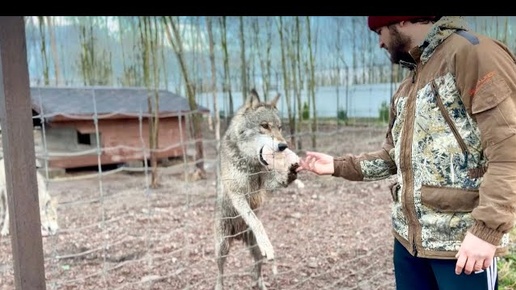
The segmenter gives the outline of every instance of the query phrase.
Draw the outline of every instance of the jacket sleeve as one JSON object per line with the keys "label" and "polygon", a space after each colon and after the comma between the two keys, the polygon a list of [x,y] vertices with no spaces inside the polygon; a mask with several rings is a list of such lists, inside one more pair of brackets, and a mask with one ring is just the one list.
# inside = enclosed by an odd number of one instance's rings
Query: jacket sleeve
{"label": "jacket sleeve", "polygon": [[394,161],[394,149],[393,140],[391,132],[395,114],[393,108],[393,104],[391,103],[390,117],[389,125],[384,142],[383,141],[382,149],[374,152],[366,153],[362,153],[358,155],[347,154],[339,157],[334,157],[334,171],[333,176],[340,177],[353,181],[373,180],[384,179],[396,173],[396,165]]}
{"label": "jacket sleeve", "polygon": [[472,211],[472,216],[476,221],[470,230],[472,234],[495,245],[499,244],[503,234],[509,232],[514,226],[516,207],[516,75],[515,59],[502,43],[488,39],[482,38],[477,45],[469,45],[457,54],[455,65],[457,84],[460,89],[463,100],[468,110],[476,121],[480,131],[483,150],[488,162],[488,168],[483,177],[479,192],[479,205]]}

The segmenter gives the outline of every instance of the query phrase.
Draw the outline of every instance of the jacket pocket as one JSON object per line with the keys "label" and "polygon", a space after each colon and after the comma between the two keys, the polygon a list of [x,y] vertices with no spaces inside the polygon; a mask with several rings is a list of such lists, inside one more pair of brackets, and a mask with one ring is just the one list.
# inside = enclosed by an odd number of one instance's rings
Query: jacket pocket
{"label": "jacket pocket", "polygon": [[437,211],[450,213],[453,212],[471,212],[474,208],[478,206],[479,200],[479,190],[471,190],[447,187],[425,186],[424,184],[421,189],[421,196],[422,204]]}
{"label": "jacket pocket", "polygon": [[492,80],[482,86],[482,88],[475,94],[472,104],[472,112],[477,122],[482,135],[482,145],[485,149],[488,146],[494,145],[516,134],[516,120],[514,117],[515,106],[509,97],[512,92],[505,80],[495,76]]}

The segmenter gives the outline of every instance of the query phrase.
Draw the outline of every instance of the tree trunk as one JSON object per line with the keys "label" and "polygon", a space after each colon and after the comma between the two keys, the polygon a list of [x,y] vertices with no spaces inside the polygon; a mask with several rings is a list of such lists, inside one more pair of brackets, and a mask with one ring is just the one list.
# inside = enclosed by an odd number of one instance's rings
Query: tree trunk
{"label": "tree trunk", "polygon": [[187,96],[191,111],[193,112],[192,119],[192,134],[194,138],[195,148],[195,159],[196,175],[200,178],[205,178],[206,175],[204,167],[204,158],[202,134],[202,117],[198,110],[197,104],[195,100],[195,89],[190,79],[189,71],[184,58],[182,37],[181,37],[178,26],[179,26],[178,20],[170,16],[164,16],[165,32],[174,51],[178,60],[184,81],[186,85]]}
{"label": "tree trunk", "polygon": [[318,123],[316,111],[315,92],[315,63],[313,53],[312,35],[311,31],[310,18],[308,15],[306,18],[307,19],[306,23],[307,31],[307,39],[309,54],[309,69],[310,75],[309,86],[309,90],[312,101],[313,109],[312,113],[313,113],[311,132],[312,132],[311,138],[312,144],[312,148],[317,149],[316,135],[313,133],[317,132],[318,128],[317,129]]}
{"label": "tree trunk", "polygon": [[45,16],[38,16],[38,20],[41,39],[41,54],[43,62],[43,79],[44,85],[49,85],[49,66],[47,52],[46,45],[45,20]]}
{"label": "tree trunk", "polygon": [[[291,121],[291,115],[292,117],[291,109],[291,105],[290,90],[291,86],[288,69],[287,63],[289,50],[287,41],[285,39],[283,21],[283,16],[279,16],[278,26],[278,30],[280,41],[281,58],[282,74],[284,86],[286,104],[287,106],[287,117],[289,121],[289,126],[292,126]],[[293,136],[291,136],[290,144],[295,147],[295,143],[293,143]]]}
{"label": "tree trunk", "polygon": [[220,117],[217,112],[219,111],[217,97],[216,65],[215,60],[215,44],[213,36],[212,17],[208,16],[206,19],[207,30],[209,43],[209,51],[210,51],[209,55],[211,71],[211,90],[213,94],[213,109],[215,113],[215,137],[217,145],[217,153],[219,152],[220,138]]}
{"label": "tree trunk", "polygon": [[297,138],[297,132],[300,131],[302,120],[302,102],[301,93],[303,89],[304,85],[304,80],[301,71],[303,61],[301,58],[301,40],[300,42],[301,35],[301,31],[299,15],[295,17],[295,39],[294,47],[295,51],[294,64],[294,70],[297,70],[295,74],[298,76],[298,83],[296,86],[296,94],[297,114],[298,118],[296,123],[296,113],[293,117],[293,121],[295,125],[293,130],[291,130],[293,135],[295,136],[296,147],[297,151],[302,149],[302,138]]}
{"label": "tree trunk", "polygon": [[[226,120],[234,115],[234,108],[231,83],[229,61],[229,57],[227,43],[227,25],[226,20],[227,20],[226,16],[221,16],[223,17],[219,18],[220,22],[219,21],[221,32],[221,45],[223,53],[224,80],[222,91],[228,93],[228,102],[229,102],[228,106],[229,114],[226,110],[225,114]],[[216,112],[217,114],[220,112]]]}
{"label": "tree trunk", "polygon": [[[295,24],[290,27],[290,41],[288,46],[288,58],[290,61],[292,81],[293,97],[294,104],[289,111],[288,116],[289,126],[290,144],[293,146],[297,146],[296,141],[296,134],[295,136],[296,128],[296,102],[299,97],[299,87],[297,71],[296,63],[298,62],[295,51],[296,47],[296,35],[297,31],[295,27],[297,24],[297,17],[294,17]],[[291,102],[289,102],[289,109],[291,106]]]}
{"label": "tree trunk", "polygon": [[243,103],[245,103],[246,97],[249,90],[248,88],[247,79],[247,65],[245,49],[245,38],[244,25],[243,16],[239,16],[239,31],[240,43],[241,73],[242,97]]}
{"label": "tree trunk", "polygon": [[[155,17],[143,16],[140,19],[140,38],[142,46],[142,54],[144,78],[145,85],[149,92],[147,99],[149,119],[149,140],[151,175],[151,188],[155,188],[159,187],[158,174],[157,152],[159,141],[158,137],[159,133],[159,85],[157,41],[157,22]],[[150,24],[152,20],[154,23]]]}
{"label": "tree trunk", "polygon": [[53,16],[47,16],[48,29],[49,33],[51,47],[51,51],[53,59],[54,68],[55,82],[56,87],[60,84],[61,80],[61,75],[59,63],[60,63],[59,56],[57,49],[55,34],[55,27],[53,19]]}

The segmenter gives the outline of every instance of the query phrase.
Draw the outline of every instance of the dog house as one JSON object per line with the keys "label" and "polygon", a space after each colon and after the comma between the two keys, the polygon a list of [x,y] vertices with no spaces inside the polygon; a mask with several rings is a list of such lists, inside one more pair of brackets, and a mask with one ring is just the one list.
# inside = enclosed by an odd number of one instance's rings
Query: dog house
{"label": "dog house", "polygon": [[[159,159],[184,156],[190,134],[189,125],[193,111],[185,98],[166,90],[155,91],[144,88],[82,87],[48,87],[31,87],[31,98],[34,124],[41,127],[40,140],[35,140],[37,155],[46,157],[49,168],[61,168],[66,169],[99,165],[99,161],[103,165],[124,163],[149,158],[149,122],[152,116],[159,118],[158,135],[158,148],[155,153]],[[205,114],[210,112],[207,108],[199,106],[198,111]],[[148,108],[154,108],[152,112]]]}

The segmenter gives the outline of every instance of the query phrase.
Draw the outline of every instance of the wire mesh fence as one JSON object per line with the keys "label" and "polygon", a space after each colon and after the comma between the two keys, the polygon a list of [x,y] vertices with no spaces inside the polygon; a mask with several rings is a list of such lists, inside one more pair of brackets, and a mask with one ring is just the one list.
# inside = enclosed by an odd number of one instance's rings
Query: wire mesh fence
{"label": "wire mesh fence", "polygon": [[[158,168],[158,187],[151,187],[152,171],[147,162],[134,163],[124,162],[109,166],[100,163],[104,154],[114,151],[140,151],[144,157],[151,156],[142,127],[148,126],[143,115],[137,117],[138,126],[133,126],[131,134],[140,140],[141,147],[115,145],[116,149],[103,143],[101,121],[96,113],[90,121],[96,129],[92,134],[97,139],[89,149],[56,152],[51,150],[50,141],[50,128],[46,127],[45,114],[34,117],[43,120],[41,128],[35,131],[36,156],[47,179],[49,193],[57,202],[59,230],[56,235],[44,236],[43,241],[47,289],[213,289],[217,276],[214,234],[213,228],[217,181],[220,177],[216,164],[218,141],[207,117],[202,120],[205,178],[197,179],[193,174],[195,166],[195,141],[189,133],[178,145],[185,149],[182,156],[162,158]],[[259,216],[272,242],[276,255],[274,263],[266,262],[263,270],[264,280],[268,289],[394,289],[391,246],[393,241],[390,231],[390,197],[388,186],[392,180],[368,182],[352,182],[337,178],[318,176],[303,172],[298,177],[305,185],[304,189],[292,186],[275,190],[268,196]],[[318,132],[311,132],[309,121],[298,128],[296,135],[303,150],[315,150],[335,155],[376,150],[381,146],[386,128],[377,122],[348,127],[330,120],[318,125]],[[227,289],[252,289],[254,280],[251,273],[254,263],[247,248],[242,243],[234,243],[227,259],[224,276]],[[14,289],[13,265],[10,238],[0,236],[0,289]],[[54,158],[75,158],[83,155],[94,156],[99,163],[92,166],[55,175],[50,161]],[[178,117],[188,120],[192,117],[187,114]],[[313,136],[317,142],[317,148],[312,147]],[[277,273],[272,272],[273,265],[277,266]],[[191,132],[187,126],[180,130]],[[289,132],[286,122],[284,132]],[[71,141],[63,137],[62,142]]]}
{"label": "wire mesh fence", "polygon": [[[113,166],[99,165],[53,175],[50,159],[94,155],[101,161],[101,156],[115,149],[103,144],[98,119],[88,120],[96,126],[94,148],[71,153],[49,151],[49,131],[44,124],[36,135],[36,155],[43,165],[40,169],[48,178],[48,191],[57,201],[59,232],[43,238],[47,289],[213,289],[217,275],[217,266],[215,260],[213,226],[218,173],[215,166],[217,141],[204,118],[203,143],[206,178],[197,180],[192,179],[194,144],[191,135],[182,141],[186,156],[162,158],[158,170],[158,188],[151,187],[151,171],[146,161],[137,166],[122,162]],[[275,249],[278,272],[274,276],[271,263],[266,263],[263,270],[264,279],[269,289],[393,289],[389,208],[390,196],[387,188],[388,180],[376,182],[351,182],[340,179],[314,176],[308,173],[300,173],[299,178],[306,186],[302,189],[291,186],[273,191],[261,210],[260,217]],[[309,133],[309,123],[300,128],[297,137],[301,139],[304,150],[314,149],[336,155],[377,149],[383,140],[385,126],[348,127],[329,122],[319,125],[319,132]],[[253,260],[243,244],[234,243],[228,258],[225,271],[225,284],[228,289],[250,289],[254,283],[251,274]],[[10,238],[0,237],[0,283],[2,289],[14,289]],[[150,151],[142,140],[140,148],[125,148],[145,152],[142,156],[149,156]],[[132,133],[142,139],[147,138],[140,129]],[[316,136],[317,148],[310,147],[312,134]],[[139,129],[144,126],[144,117],[138,117]],[[46,119],[44,114],[35,118]]]}
{"label": "wire mesh fence", "polygon": [[[52,289],[212,289],[217,275],[214,250],[213,222],[218,174],[215,167],[217,142],[207,124],[203,124],[204,165],[207,172],[206,178],[197,180],[193,174],[195,148],[192,135],[154,150],[147,149],[148,137],[142,129],[149,125],[143,113],[135,116],[138,121],[135,127],[118,127],[122,131],[128,131],[140,142],[128,144],[105,142],[99,123],[126,112],[114,112],[101,116],[95,110],[93,118],[83,118],[61,111],[58,116],[79,120],[93,131],[69,129],[47,131],[45,119],[55,116],[41,111],[42,128],[36,134],[37,157],[47,178],[50,194],[58,200],[57,209],[60,229],[57,235],[46,236],[43,240],[47,288]],[[291,187],[274,190],[261,211],[261,217],[277,253],[278,274],[273,274],[269,262],[264,269],[266,285],[271,289],[393,289],[392,265],[390,260],[392,239],[390,233],[388,180],[365,183],[301,174],[299,178],[307,185],[303,189]],[[385,129],[368,124],[351,127],[328,123],[318,127],[319,132],[311,132],[307,125],[297,133],[305,149],[312,149],[333,154],[354,153],[377,149],[381,144]],[[341,98],[327,102],[328,108],[320,107],[318,113],[334,117],[344,111],[347,117],[356,116],[374,118],[391,94],[375,95],[368,87],[362,99],[363,107],[346,96],[361,94],[360,90],[349,92],[343,89]],[[231,289],[249,289],[252,285],[250,269],[254,266],[247,249],[240,244],[234,244],[226,271],[226,286]],[[0,237],[0,288],[13,289],[13,268],[10,238]],[[52,165],[57,159],[94,160],[93,165],[57,176]],[[181,157],[161,157],[158,172],[159,187],[151,187],[152,170],[146,160],[152,155],[166,152],[181,147]],[[317,149],[310,146],[314,134],[317,141]],[[64,143],[63,151],[51,147]],[[179,127],[179,131],[189,132],[189,128]],[[130,162],[137,160],[139,155],[145,162]],[[131,161],[123,158],[132,155]],[[110,166],[103,166],[107,160]]]}

